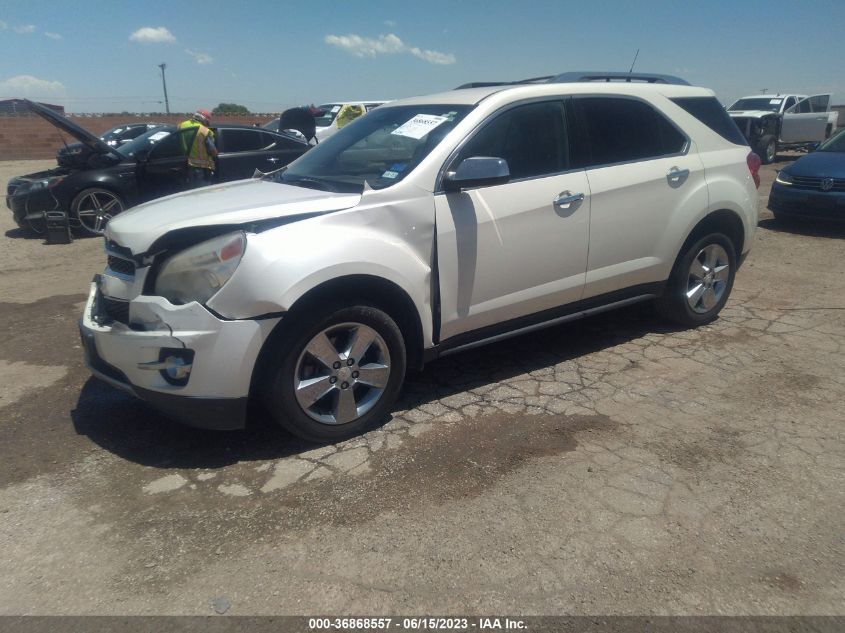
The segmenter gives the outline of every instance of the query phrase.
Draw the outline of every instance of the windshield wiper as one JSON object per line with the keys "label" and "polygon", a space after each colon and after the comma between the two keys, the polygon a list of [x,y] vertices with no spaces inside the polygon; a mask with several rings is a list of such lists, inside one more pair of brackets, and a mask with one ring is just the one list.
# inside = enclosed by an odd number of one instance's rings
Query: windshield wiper
{"label": "windshield wiper", "polygon": [[338,190],[331,184],[327,181],[311,177],[294,177],[290,180],[283,178],[281,180],[287,184],[332,192],[338,192]]}

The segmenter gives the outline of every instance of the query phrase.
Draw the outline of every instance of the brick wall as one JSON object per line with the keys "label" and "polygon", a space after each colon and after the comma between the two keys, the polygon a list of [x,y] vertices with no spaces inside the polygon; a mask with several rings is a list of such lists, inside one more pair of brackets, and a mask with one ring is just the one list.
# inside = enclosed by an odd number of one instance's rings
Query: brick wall
{"label": "brick wall", "polygon": [[[62,146],[62,135],[68,144],[76,141],[67,134],[60,133],[58,129],[40,117],[34,116],[0,116],[0,160],[48,159],[54,157],[58,148]],[[148,117],[128,116],[68,116],[70,120],[97,136],[118,125],[136,122],[153,122],[177,124],[188,117],[184,114],[165,116],[156,115]],[[212,123],[233,123],[251,125],[256,122],[262,124],[274,117],[269,115],[223,116],[212,117]]]}

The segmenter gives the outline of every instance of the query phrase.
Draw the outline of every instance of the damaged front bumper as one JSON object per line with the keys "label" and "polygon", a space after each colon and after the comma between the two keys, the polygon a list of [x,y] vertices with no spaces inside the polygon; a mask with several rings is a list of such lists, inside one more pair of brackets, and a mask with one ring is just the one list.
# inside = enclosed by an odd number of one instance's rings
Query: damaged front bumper
{"label": "damaged front bumper", "polygon": [[264,342],[281,317],[257,320],[226,320],[218,317],[199,304],[174,305],[161,297],[141,295],[128,302],[126,323],[115,320],[106,313],[98,274],[91,285],[84,312],[79,324],[87,365],[95,376],[147,402],[170,417],[195,427],[223,430],[244,428],[253,369]]}

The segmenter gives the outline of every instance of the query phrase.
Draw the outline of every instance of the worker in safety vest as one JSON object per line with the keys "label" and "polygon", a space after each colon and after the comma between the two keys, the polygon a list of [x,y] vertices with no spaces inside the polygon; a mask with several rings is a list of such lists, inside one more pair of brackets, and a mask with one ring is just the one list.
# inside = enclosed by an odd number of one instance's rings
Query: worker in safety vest
{"label": "worker in safety vest", "polygon": [[178,130],[197,128],[196,134],[190,147],[184,147],[187,157],[188,168],[187,173],[187,187],[192,188],[200,187],[211,184],[215,162],[218,152],[214,141],[215,137],[214,132],[209,128],[210,122],[210,113],[204,109],[198,109],[191,118],[182,122],[178,126]]}

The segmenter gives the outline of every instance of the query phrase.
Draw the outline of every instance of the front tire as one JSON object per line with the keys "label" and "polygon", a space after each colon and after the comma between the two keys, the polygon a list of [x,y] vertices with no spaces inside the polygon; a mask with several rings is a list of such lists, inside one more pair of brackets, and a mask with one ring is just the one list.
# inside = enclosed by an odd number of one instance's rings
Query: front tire
{"label": "front tire", "polygon": [[290,327],[274,351],[275,359],[270,365],[270,381],[264,398],[267,408],[279,424],[293,434],[305,440],[317,442],[335,442],[358,434],[385,419],[399,394],[406,370],[406,350],[401,331],[391,317],[376,307],[368,305],[327,307],[320,315],[310,314],[307,320],[294,318],[281,325]]}
{"label": "front tire", "polygon": [[107,189],[95,187],[83,190],[75,197],[71,205],[71,217],[77,220],[81,229],[86,233],[92,235],[102,235],[108,222],[115,216],[120,213],[126,208],[123,199],[117,194]]}
{"label": "front tire", "polygon": [[681,253],[673,268],[664,294],[657,302],[658,311],[667,318],[683,325],[693,327],[712,322],[724,306],[731,292],[735,276],[737,260],[734,245],[728,237],[719,233],[712,233],[697,240]]}
{"label": "front tire", "polygon": [[764,135],[760,140],[758,147],[758,153],[760,156],[762,164],[770,164],[775,161],[777,153],[777,140],[775,136],[771,135]]}

